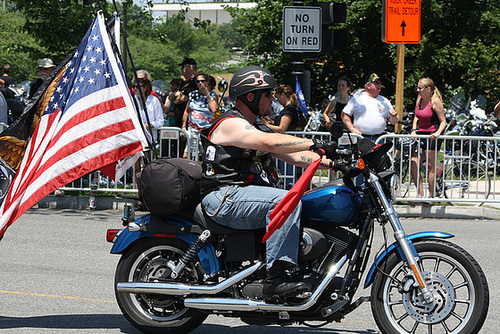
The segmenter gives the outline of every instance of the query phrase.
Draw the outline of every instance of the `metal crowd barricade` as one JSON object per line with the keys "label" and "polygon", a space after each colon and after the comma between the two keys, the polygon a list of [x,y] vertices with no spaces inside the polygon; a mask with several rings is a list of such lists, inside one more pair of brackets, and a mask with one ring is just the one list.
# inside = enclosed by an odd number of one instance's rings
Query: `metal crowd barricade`
{"label": "metal crowd barricade", "polygon": [[[419,202],[423,201],[432,202],[445,202],[480,205],[484,203],[500,203],[500,196],[496,195],[496,181],[500,168],[497,164],[500,158],[500,137],[440,136],[440,148],[434,152],[432,157],[427,149],[425,155],[415,154],[415,164],[411,163],[411,156],[418,144],[415,138],[419,141],[430,137],[425,135],[412,135],[386,134],[378,139],[376,143],[391,141],[395,144],[389,152],[393,165],[393,169],[397,172],[399,179],[399,185],[396,191],[396,202]],[[100,173],[92,173],[69,184],[60,189],[71,191],[91,191],[90,186],[97,177],[99,185],[97,192],[123,193],[137,193],[135,169],[131,168],[123,178],[115,182]],[[189,134],[184,130],[174,127],[161,127],[159,131],[159,141],[157,145],[159,157],[182,157]],[[280,172],[280,181],[279,186],[285,189],[290,189],[305,169],[277,160],[276,165]],[[332,170],[318,170],[313,178],[311,187],[321,186],[338,177]],[[308,132],[294,131],[287,133],[295,136],[309,138],[313,137],[324,140],[330,140],[330,132]],[[188,157],[193,160],[200,160],[199,141],[199,136],[191,137],[195,145],[187,145]],[[435,173],[429,178],[426,171],[427,162],[435,159]],[[417,196],[417,188],[412,178],[412,172],[416,182],[422,182],[424,191],[423,199]],[[430,194],[429,182],[434,184],[435,194],[434,198],[428,198]],[[346,145],[349,140],[345,134],[340,140],[340,145]],[[360,136],[350,134],[351,138],[359,138]]]}
{"label": "metal crowd barricade", "polygon": [[[429,135],[404,135],[388,134],[378,138],[377,143],[392,141],[394,145],[393,149],[389,152],[393,163],[393,169],[398,173],[399,181],[399,186],[396,192],[396,201],[424,202],[445,202],[480,205],[484,203],[500,203],[500,196],[496,196],[496,178],[500,171],[496,164],[500,158],[500,137],[458,136],[439,136],[438,150],[430,150]],[[424,193],[422,199],[418,196],[416,184],[422,182]],[[435,161],[434,175],[427,173],[429,162]],[[415,149],[419,146],[425,149],[425,155]],[[432,187],[434,191],[434,197],[429,198]]]}
{"label": "metal crowd barricade", "polygon": [[[95,192],[116,193],[130,193],[135,194],[138,192],[137,187],[136,172],[135,166],[130,168],[124,176],[115,182],[99,171],[93,172],[66,185],[60,189],[64,191],[79,191],[88,192],[92,190]],[[180,128],[174,127],[162,127],[157,129],[159,133],[157,146],[156,146],[159,157],[182,157],[185,149],[185,143],[188,133]],[[188,157],[198,157],[198,150],[194,152],[188,147],[187,149]],[[97,189],[91,189],[91,185],[96,182],[98,186]],[[198,141],[199,137],[194,139]]]}

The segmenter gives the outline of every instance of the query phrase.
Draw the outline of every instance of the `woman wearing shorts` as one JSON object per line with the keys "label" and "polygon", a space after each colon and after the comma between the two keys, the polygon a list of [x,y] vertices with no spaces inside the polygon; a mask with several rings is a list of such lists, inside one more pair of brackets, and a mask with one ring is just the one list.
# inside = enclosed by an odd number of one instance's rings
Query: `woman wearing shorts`
{"label": "woman wearing shorts", "polygon": [[417,89],[418,95],[416,103],[415,112],[411,134],[425,135],[429,135],[429,138],[420,138],[420,145],[413,151],[411,161],[411,172],[413,181],[417,187],[417,197],[424,197],[423,183],[419,171],[419,165],[422,159],[426,159],[427,169],[427,178],[429,186],[428,194],[430,199],[434,197],[435,189],[434,182],[435,184],[436,151],[438,151],[442,140],[437,139],[443,132],[446,126],[446,120],[444,114],[444,109],[441,95],[439,91],[432,80],[428,78],[423,78],[419,80]]}

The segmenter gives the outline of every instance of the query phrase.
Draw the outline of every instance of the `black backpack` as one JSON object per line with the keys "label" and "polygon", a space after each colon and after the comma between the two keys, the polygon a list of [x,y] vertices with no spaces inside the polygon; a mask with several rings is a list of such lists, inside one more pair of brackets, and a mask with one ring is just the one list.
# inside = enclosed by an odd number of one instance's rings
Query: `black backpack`
{"label": "black backpack", "polygon": [[164,158],[152,162],[145,166],[142,171],[139,183],[139,195],[150,212],[157,215],[165,215],[172,214],[197,205],[201,200],[201,180],[202,168],[200,163],[191,160],[179,158]]}

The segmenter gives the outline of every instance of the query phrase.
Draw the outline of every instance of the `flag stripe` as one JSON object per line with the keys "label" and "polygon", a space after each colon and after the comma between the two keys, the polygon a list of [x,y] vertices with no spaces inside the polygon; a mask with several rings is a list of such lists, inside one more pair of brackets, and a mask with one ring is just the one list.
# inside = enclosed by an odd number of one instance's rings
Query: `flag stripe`
{"label": "flag stripe", "polygon": [[[59,184],[62,182],[66,182],[67,175],[74,175],[87,174],[95,170],[94,166],[102,164],[103,155],[87,161],[83,164],[75,167],[69,170],[64,174],[59,175],[52,180],[52,182],[46,183],[34,193],[32,195],[24,194],[23,197],[18,199],[18,201],[23,203],[12,212],[12,220],[10,224],[4,226],[0,232],[1,236],[11,223],[20,217],[24,212],[30,208],[45,196],[44,193],[49,193],[59,188]],[[127,145],[127,147],[118,148],[107,153],[115,156],[118,161],[124,150],[131,153],[130,155],[143,150],[139,142],[133,144]]]}
{"label": "flag stripe", "polygon": [[[120,124],[112,124],[95,132],[93,138],[87,138],[87,140],[77,139],[80,143],[70,142],[52,155],[48,160],[30,173],[27,177],[31,180],[31,184],[27,187],[26,192],[35,187],[40,186],[45,182],[49,181],[54,177],[65,171],[64,167],[70,162],[74,163],[75,161],[93,159],[87,154],[84,155],[82,151],[94,145],[99,145],[98,149],[91,148],[92,152],[94,156],[99,156],[107,152],[107,148],[111,146],[111,148],[117,147],[116,141],[121,142],[122,133],[133,130],[133,123],[129,121],[125,121]],[[110,141],[110,146],[105,143]],[[81,150],[82,144],[85,148]],[[70,179],[68,182],[74,181]],[[117,135],[116,138],[112,136]]]}

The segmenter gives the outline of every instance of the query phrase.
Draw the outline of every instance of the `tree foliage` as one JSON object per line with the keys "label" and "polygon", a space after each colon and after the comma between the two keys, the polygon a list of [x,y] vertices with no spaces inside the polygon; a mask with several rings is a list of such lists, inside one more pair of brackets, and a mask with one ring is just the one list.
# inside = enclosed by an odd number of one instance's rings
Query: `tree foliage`
{"label": "tree foliage", "polygon": [[[39,57],[46,56],[50,57],[56,62],[63,60],[65,56],[74,50],[80,44],[81,40],[94,18],[97,6],[97,3],[90,6],[83,6],[82,1],[74,0],[15,0],[15,8],[23,13],[25,20],[24,27],[24,31],[37,38],[40,42],[48,51],[45,55],[40,54]],[[106,1],[102,1],[105,10],[108,4]]]}
{"label": "tree foliage", "polygon": [[0,65],[10,64],[13,70],[12,75],[16,83],[27,79],[31,80],[36,78],[38,75],[35,69],[39,55],[44,54],[47,50],[40,45],[36,39],[22,29],[24,22],[24,18],[20,13],[12,12],[7,12],[0,8]]}
{"label": "tree foliage", "polygon": [[[292,54],[282,52],[282,6],[292,5],[292,0],[258,0],[256,8],[245,10],[236,8],[230,9],[234,19],[231,24],[215,25],[208,22],[187,22],[185,13],[156,22],[150,13],[128,2],[125,9],[117,0],[118,12],[122,15],[127,10],[127,33],[129,37],[129,44],[136,67],[149,70],[154,79],[169,80],[180,75],[178,64],[186,56],[196,58],[200,69],[212,74],[236,70],[228,66],[231,47],[244,47],[250,63],[263,65],[274,73],[280,83],[291,83],[291,69]],[[406,45],[405,70],[405,105],[407,109],[413,109],[416,93],[415,88],[419,77],[431,77],[445,97],[446,104],[452,92],[460,88],[468,95],[484,94],[489,100],[488,111],[500,98],[500,79],[498,66],[500,59],[500,7],[497,0],[421,0],[422,14],[422,42],[417,45]],[[0,60],[14,65],[20,79],[37,77],[33,70],[39,58],[49,56],[57,63],[77,47],[99,7],[97,3],[85,8],[82,0],[16,0],[14,9],[21,12],[0,12],[3,17],[0,44]],[[364,77],[374,71],[383,78],[385,88],[382,94],[394,100],[396,69],[396,46],[383,43],[380,38],[382,4],[381,0],[339,0],[347,3],[347,23],[342,26],[348,30],[348,48],[327,53],[302,54],[300,60],[305,59],[305,67],[311,70],[312,101],[319,101],[336,91],[337,79],[343,75],[350,77],[357,87],[362,86]],[[107,17],[114,8],[111,2],[101,1]],[[202,28],[197,30],[192,23]],[[131,76],[131,65],[127,72]]]}
{"label": "tree foliage", "polygon": [[[444,94],[446,103],[454,90],[460,87],[473,98],[478,94],[484,94],[489,100],[488,111],[500,98],[500,77],[498,73],[500,38],[500,8],[497,1],[481,0],[422,0],[422,42],[417,45],[405,45],[405,106],[412,110],[416,94],[415,88],[420,77],[431,77]],[[319,101],[324,97],[335,92],[338,78],[344,75],[350,77],[357,87],[363,86],[364,77],[373,72],[378,73],[383,79],[385,87],[382,94],[389,97],[394,101],[396,72],[396,46],[381,42],[382,4],[381,0],[346,0],[347,10],[348,49],[325,53],[302,55],[306,65],[312,72],[312,87],[313,101]],[[252,42],[247,45],[247,50],[256,55],[252,62],[266,65],[282,81],[290,84],[290,67],[281,63],[288,62],[290,56],[281,52],[281,20],[282,6],[291,4],[281,0],[259,0],[257,8],[249,10],[234,10],[232,14],[244,21],[239,31],[251,38]]]}

